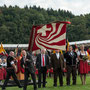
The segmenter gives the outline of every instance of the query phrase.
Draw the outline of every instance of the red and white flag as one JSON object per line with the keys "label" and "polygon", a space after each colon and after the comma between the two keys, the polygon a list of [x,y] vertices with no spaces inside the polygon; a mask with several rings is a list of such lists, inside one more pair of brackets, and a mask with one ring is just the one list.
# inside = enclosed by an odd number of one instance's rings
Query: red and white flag
{"label": "red and white flag", "polygon": [[34,26],[33,25],[30,37],[29,45],[28,50],[31,51],[35,51],[40,49],[45,48],[49,50],[55,50],[59,49],[62,50],[66,50],[66,24],[70,24],[70,22],[54,22],[52,23],[44,25]]}

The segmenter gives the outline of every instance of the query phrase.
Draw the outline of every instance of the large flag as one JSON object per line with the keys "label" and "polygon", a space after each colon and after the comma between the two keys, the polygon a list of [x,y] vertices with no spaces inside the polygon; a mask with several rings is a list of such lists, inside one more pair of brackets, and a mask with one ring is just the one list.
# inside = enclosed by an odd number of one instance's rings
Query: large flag
{"label": "large flag", "polygon": [[58,22],[54,22],[49,24],[36,26],[33,26],[32,29],[30,37],[29,45],[28,50],[33,51],[38,50],[44,48],[48,49],[49,50],[55,50],[59,49],[62,50],[66,50],[66,24],[70,24],[70,22],[64,22],[56,21]]}

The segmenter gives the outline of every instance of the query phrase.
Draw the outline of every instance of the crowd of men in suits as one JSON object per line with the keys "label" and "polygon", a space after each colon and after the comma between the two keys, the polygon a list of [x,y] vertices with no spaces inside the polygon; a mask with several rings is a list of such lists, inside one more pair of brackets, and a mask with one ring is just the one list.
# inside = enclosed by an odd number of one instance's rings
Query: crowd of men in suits
{"label": "crowd of men in suits", "polygon": [[[69,85],[70,85],[70,79],[71,75],[70,75],[72,72],[72,77],[73,83],[71,84],[76,85],[76,71],[77,67],[76,66],[77,62],[76,64],[77,60],[77,53],[73,51],[73,47],[71,46],[69,46],[69,51],[64,54],[64,55],[60,53],[60,50],[56,50],[55,49],[56,53],[50,53],[49,56],[46,52],[46,49],[41,49],[40,54],[37,55],[36,62],[36,67],[38,70],[38,88],[41,88],[41,85],[44,89],[46,86],[46,73],[48,68],[51,67],[53,68],[54,79],[53,82],[54,80],[53,85],[55,87],[57,87],[57,78],[59,75],[59,82],[60,86],[63,86],[63,71],[67,70],[65,71],[67,71],[66,74],[66,84]],[[26,52],[25,50],[22,50],[22,56],[21,63],[21,67],[24,68],[25,72],[24,73],[25,78],[24,79],[24,83],[23,90],[27,90],[27,86],[29,75],[30,73],[31,75],[31,77],[33,81],[34,90],[38,90],[37,89],[36,81],[35,70],[33,62],[32,55],[30,52]],[[5,88],[7,84],[10,77],[11,75],[14,79],[14,80],[20,89],[21,87],[22,89],[22,86],[16,76],[15,72],[17,68],[16,67],[14,61],[14,53],[12,50],[9,54],[9,55],[7,59],[7,74],[6,78],[2,87],[2,90],[5,90]],[[43,75],[43,79],[42,78],[41,76]],[[40,82],[43,80],[43,82],[43,83]]]}

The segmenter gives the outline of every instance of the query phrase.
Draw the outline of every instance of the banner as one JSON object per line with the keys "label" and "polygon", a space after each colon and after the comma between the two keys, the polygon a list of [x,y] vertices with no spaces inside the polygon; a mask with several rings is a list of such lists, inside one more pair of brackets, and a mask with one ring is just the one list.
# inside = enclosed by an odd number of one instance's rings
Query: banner
{"label": "banner", "polygon": [[54,22],[49,24],[43,25],[33,26],[32,29],[30,37],[29,45],[28,50],[31,51],[35,51],[40,49],[45,48],[49,50],[58,50],[56,49],[64,50],[65,52],[66,48],[66,24],[70,24],[70,22],[63,22],[57,21],[59,22]]}

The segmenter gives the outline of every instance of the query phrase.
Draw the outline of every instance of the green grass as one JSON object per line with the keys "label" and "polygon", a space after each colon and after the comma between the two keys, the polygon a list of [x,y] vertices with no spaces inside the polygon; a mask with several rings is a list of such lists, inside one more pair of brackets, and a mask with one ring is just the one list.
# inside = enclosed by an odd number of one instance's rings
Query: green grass
{"label": "green grass", "polygon": [[[64,77],[64,83],[63,87],[61,87],[59,86],[59,82],[58,80],[57,87],[53,87],[53,78],[47,78],[47,81],[46,88],[41,88],[37,90],[90,90],[90,76],[88,75],[87,74],[86,85],[82,85],[81,83],[80,76],[77,76],[77,85],[72,85],[72,82],[71,83],[71,85],[69,86],[66,85],[66,77]],[[17,87],[7,87],[6,90],[24,90],[22,88],[20,89]],[[33,86],[31,85],[30,84],[27,88],[27,90],[33,90]],[[72,79],[71,77],[71,81],[72,81]]]}

